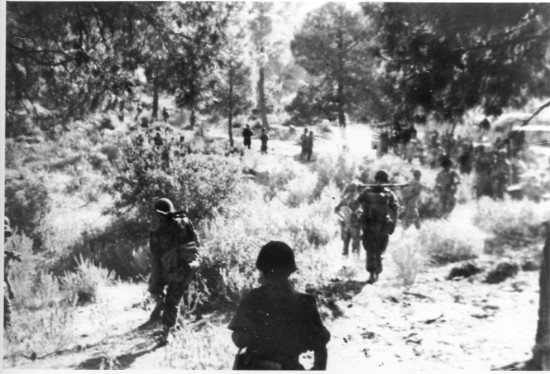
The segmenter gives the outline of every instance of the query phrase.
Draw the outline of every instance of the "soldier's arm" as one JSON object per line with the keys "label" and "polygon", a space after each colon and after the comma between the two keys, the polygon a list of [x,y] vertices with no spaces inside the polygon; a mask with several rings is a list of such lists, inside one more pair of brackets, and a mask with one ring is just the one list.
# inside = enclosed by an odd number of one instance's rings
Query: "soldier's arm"
{"label": "soldier's arm", "polygon": [[391,218],[393,222],[397,222],[398,212],[400,207],[398,203],[398,200],[396,196],[393,192],[389,192],[391,197],[389,203],[390,212],[389,213]]}
{"label": "soldier's arm", "polygon": [[328,357],[328,354],[326,346],[324,346],[319,348],[314,351],[314,366],[313,364],[312,370],[326,370],[326,366]]}

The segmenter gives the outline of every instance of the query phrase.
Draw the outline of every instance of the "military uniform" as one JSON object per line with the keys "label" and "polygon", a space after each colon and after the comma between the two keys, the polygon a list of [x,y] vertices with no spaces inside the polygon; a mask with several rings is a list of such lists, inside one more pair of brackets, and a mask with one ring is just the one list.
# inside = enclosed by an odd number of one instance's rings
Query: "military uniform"
{"label": "military uniform", "polygon": [[[179,304],[197,269],[198,251],[197,252],[198,239],[192,224],[187,217],[168,217],[160,219],[157,226],[150,234],[150,249],[152,257],[152,272],[149,281],[149,291],[162,310],[162,321],[166,332],[176,324]],[[161,211],[165,213],[173,213],[173,207]],[[166,287],[166,294],[163,292]],[[157,317],[152,314],[152,318]]]}
{"label": "military uniform", "polygon": [[449,165],[449,168],[444,168],[444,170],[440,171],[436,177],[436,188],[439,196],[441,212],[445,216],[451,213],[454,208],[456,201],[455,195],[457,190],[457,186],[460,180],[459,175],[453,170],[451,170]]}
{"label": "military uniform", "polygon": [[242,300],[236,313],[228,327],[233,331],[233,340],[240,349],[247,347],[243,358],[234,369],[245,370],[304,370],[299,361],[300,354],[309,351],[315,351],[315,369],[326,369],[326,345],[330,339],[330,332],[323,326],[314,298],[309,295],[296,292],[288,281],[288,276],[296,270],[293,251],[285,243],[272,241],[262,247],[256,265],[264,277],[263,285],[250,291]]}
{"label": "military uniform", "polygon": [[[393,234],[396,225],[398,210],[397,198],[393,192],[387,188],[383,187],[372,187],[364,190],[358,197],[355,202],[354,206],[360,205],[361,209],[361,213],[360,220],[363,231],[363,246],[366,251],[366,269],[371,275],[369,282],[373,283],[378,279],[378,275],[382,272],[382,256],[388,245],[389,235]],[[383,180],[379,179],[379,172],[377,172],[375,180],[386,183],[388,182],[388,177],[386,172]]]}
{"label": "military uniform", "polygon": [[[418,209],[418,201],[422,190],[426,190],[427,188],[420,180],[416,178],[409,182],[408,186],[402,190],[402,197],[404,206],[403,223],[404,229],[407,229],[412,223],[418,229],[420,229],[420,219]],[[419,173],[416,170],[415,173]]]}
{"label": "military uniform", "polygon": [[475,168],[476,176],[475,183],[476,197],[479,198],[483,196],[491,196],[493,195],[491,179],[491,160],[482,148],[479,148],[474,166]]}
{"label": "military uniform", "polygon": [[339,205],[334,209],[339,216],[339,222],[341,229],[341,238],[343,241],[343,256],[348,256],[350,241],[352,245],[352,252],[358,256],[361,242],[361,225],[358,217],[351,207],[355,192],[352,190],[348,190]]}
{"label": "military uniform", "polygon": [[497,155],[496,165],[493,169],[492,183],[493,183],[492,187],[493,191],[495,197],[499,199],[503,199],[506,189],[511,180],[511,176],[512,172],[510,163],[509,163],[504,154],[499,152]]}
{"label": "military uniform", "polygon": [[247,147],[249,150],[251,147],[251,138],[253,135],[253,133],[249,126],[247,125],[242,134],[244,139],[244,147]]}
{"label": "military uniform", "polygon": [[261,142],[261,152],[262,154],[266,154],[267,152],[267,143],[269,138],[268,137],[267,133],[263,132],[262,133],[260,138]]}

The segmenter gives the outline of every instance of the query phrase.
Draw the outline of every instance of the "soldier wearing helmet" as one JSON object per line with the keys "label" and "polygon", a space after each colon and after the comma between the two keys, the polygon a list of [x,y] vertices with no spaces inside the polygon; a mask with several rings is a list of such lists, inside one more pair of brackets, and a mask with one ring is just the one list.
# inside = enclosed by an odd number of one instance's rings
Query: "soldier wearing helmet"
{"label": "soldier wearing helmet", "polygon": [[150,249],[152,256],[152,271],[149,281],[149,291],[155,300],[157,304],[148,323],[154,323],[162,320],[163,329],[160,339],[161,344],[167,344],[171,330],[175,325],[178,312],[178,307],[198,267],[198,253],[197,248],[199,244],[198,238],[192,224],[183,212],[176,212],[170,199],[162,198],[155,203],[154,207],[156,215],[159,219],[156,228],[150,233]]}
{"label": "soldier wearing helmet", "polygon": [[12,316],[11,300],[15,297],[9,280],[9,266],[10,260],[21,262],[20,254],[14,251],[6,249],[6,245],[9,237],[11,237],[12,233],[10,226],[10,222],[8,218],[4,216],[4,329],[10,329],[11,325],[11,314]]}
{"label": "soldier wearing helmet", "polygon": [[369,272],[370,276],[367,282],[371,284],[377,281],[380,273],[382,272],[382,256],[386,249],[390,235],[394,233],[399,209],[396,196],[390,189],[381,185],[389,182],[389,174],[384,170],[379,170],[375,175],[375,183],[381,186],[370,187],[361,192],[353,204],[354,208],[358,206],[361,211],[360,222],[363,229],[363,246],[367,253],[366,260],[366,270]]}
{"label": "soldier wearing helmet", "polygon": [[350,241],[352,245],[352,252],[357,256],[359,256],[361,237],[361,227],[358,216],[351,206],[358,193],[360,192],[359,188],[361,184],[359,181],[353,180],[345,190],[344,195],[340,203],[335,207],[335,213],[338,214],[341,231],[341,237],[343,241],[343,256],[348,256]]}
{"label": "soldier wearing helmet", "polygon": [[257,259],[256,266],[261,273],[260,280],[261,286],[250,291],[242,300],[235,315],[228,326],[233,331],[232,338],[235,345],[241,349],[246,347],[246,351],[235,363],[234,369],[241,370],[304,370],[299,361],[300,354],[307,351],[314,351],[314,364],[313,369],[326,370],[327,354],[326,344],[330,341],[330,332],[323,326],[314,298],[308,294],[300,293],[294,290],[288,278],[296,269],[293,251],[285,242],[271,241],[262,247]]}
{"label": "soldier wearing helmet", "polygon": [[421,182],[421,176],[422,174],[420,170],[413,170],[413,179],[409,182],[407,187],[402,190],[402,198],[404,203],[404,207],[403,226],[405,231],[412,223],[418,229],[420,229],[420,220],[418,210],[418,200],[420,195],[422,191],[429,191],[430,189]]}
{"label": "soldier wearing helmet", "polygon": [[455,195],[457,191],[457,187],[460,182],[460,178],[456,171],[451,169],[453,165],[452,160],[448,157],[444,157],[441,162],[443,170],[438,173],[435,183],[436,185],[436,190],[439,196],[441,213],[444,216],[448,216],[452,211],[456,203]]}

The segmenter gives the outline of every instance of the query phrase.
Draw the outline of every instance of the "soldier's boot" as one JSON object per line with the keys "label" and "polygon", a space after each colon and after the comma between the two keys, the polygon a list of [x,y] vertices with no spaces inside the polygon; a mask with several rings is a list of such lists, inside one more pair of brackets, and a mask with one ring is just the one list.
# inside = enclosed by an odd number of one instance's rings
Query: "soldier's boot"
{"label": "soldier's boot", "polygon": [[164,309],[164,301],[157,301],[155,307],[151,313],[149,320],[140,326],[139,325],[139,329],[143,330],[146,329],[151,329],[155,328],[161,323],[162,319],[162,313]]}
{"label": "soldier's boot", "polygon": [[164,325],[158,337],[158,346],[164,346],[168,345],[171,341],[172,339],[171,328]]}
{"label": "soldier's boot", "polygon": [[378,277],[378,275],[374,272],[370,272],[370,276],[368,280],[367,279],[367,284],[373,284],[377,281]]}

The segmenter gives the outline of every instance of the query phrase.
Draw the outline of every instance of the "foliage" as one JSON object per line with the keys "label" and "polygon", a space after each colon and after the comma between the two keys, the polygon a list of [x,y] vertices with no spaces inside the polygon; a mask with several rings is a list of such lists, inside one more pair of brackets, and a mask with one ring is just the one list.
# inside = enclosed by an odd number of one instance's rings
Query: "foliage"
{"label": "foliage", "polygon": [[430,261],[438,265],[461,261],[470,260],[476,258],[482,253],[484,236],[476,227],[463,222],[441,221],[425,221],[419,233],[419,237],[416,245],[424,250]]}
{"label": "foliage", "polygon": [[410,230],[406,232],[405,238],[392,242],[390,254],[396,269],[396,277],[406,286],[410,286],[414,283],[418,274],[428,263],[426,252],[418,243],[419,233],[416,231],[412,232]]}
{"label": "foliage", "polygon": [[537,204],[529,201],[495,201],[487,197],[483,197],[478,202],[473,219],[475,225],[495,236],[498,240],[497,245],[508,244],[515,247],[531,240],[537,237],[541,222],[543,222],[542,217],[539,213]]}
{"label": "foliage", "polygon": [[[150,269],[150,261],[148,257],[148,241],[149,225],[131,217],[121,217],[103,229],[93,229],[85,231],[77,242],[69,246],[52,267],[55,274],[62,276],[68,272],[75,273],[75,282],[86,275],[86,269],[92,264],[106,269],[122,279],[139,279],[147,276]],[[82,275],[78,273],[80,268],[84,269]]]}
{"label": "foliage", "polygon": [[98,289],[100,286],[104,286],[112,282],[113,276],[104,268],[94,266],[90,260],[85,259],[81,255],[77,262],[77,268],[75,272],[66,272],[64,276],[61,279],[61,289],[68,293],[71,300],[75,300],[77,305],[85,305],[89,303],[95,303],[97,298]]}
{"label": "foliage", "polygon": [[355,162],[349,155],[346,148],[338,153],[335,158],[333,154],[324,154],[319,157],[315,165],[315,169],[318,173],[316,186],[313,193],[313,197],[316,198],[321,195],[323,189],[331,183],[335,184],[337,188],[343,191],[345,188],[353,179],[357,170]]}
{"label": "foliage", "polygon": [[13,130],[11,119],[20,109],[41,118],[50,117],[44,124],[52,129],[56,118],[79,117],[91,110],[102,108],[105,100],[112,106],[131,97],[136,80],[133,74],[142,57],[143,46],[138,45],[139,34],[150,27],[158,31],[161,27],[156,18],[158,3],[109,3],[10,3],[7,7],[6,78],[6,93],[8,118],[7,125],[8,134]]}
{"label": "foliage", "polygon": [[372,80],[372,65],[374,61],[369,53],[372,36],[372,31],[366,18],[347,9],[344,4],[328,3],[308,15],[300,31],[295,36],[290,46],[297,63],[304,67],[308,73],[318,78],[318,82],[300,93],[288,110],[296,109],[296,119],[304,119],[304,104],[311,103],[309,107],[325,113],[328,118],[337,118],[340,125],[346,125],[345,112],[351,111],[357,103],[365,101],[365,97],[372,97],[370,87]]}
{"label": "foliage", "polygon": [[471,108],[481,105],[486,115],[500,115],[506,106],[522,107],[532,96],[544,96],[550,93],[548,60],[546,53],[549,43],[548,4],[522,3],[507,4],[435,3],[387,3],[374,5],[365,3],[363,7],[364,12],[371,17],[376,26],[376,53],[388,80],[386,94],[395,105],[396,119],[425,119],[426,114],[433,113],[438,120],[456,122]]}
{"label": "foliage", "polygon": [[49,193],[44,184],[43,178],[34,175],[28,174],[20,174],[21,178],[8,180],[6,181],[5,198],[5,215],[9,218],[12,229],[19,229],[26,235],[32,238],[37,238],[37,230],[40,226],[43,220],[49,212],[51,208],[51,202]]}
{"label": "foliage", "polygon": [[152,206],[157,199],[164,197],[170,198],[177,208],[185,209],[192,221],[196,222],[214,216],[225,209],[235,195],[237,186],[241,178],[241,169],[236,159],[215,154],[187,154],[179,138],[167,124],[157,124],[155,130],[136,134],[123,148],[123,157],[116,163],[120,172],[113,185],[113,190],[118,193],[112,211],[118,217],[127,214],[129,210],[137,213],[136,218],[142,222],[153,216]]}

